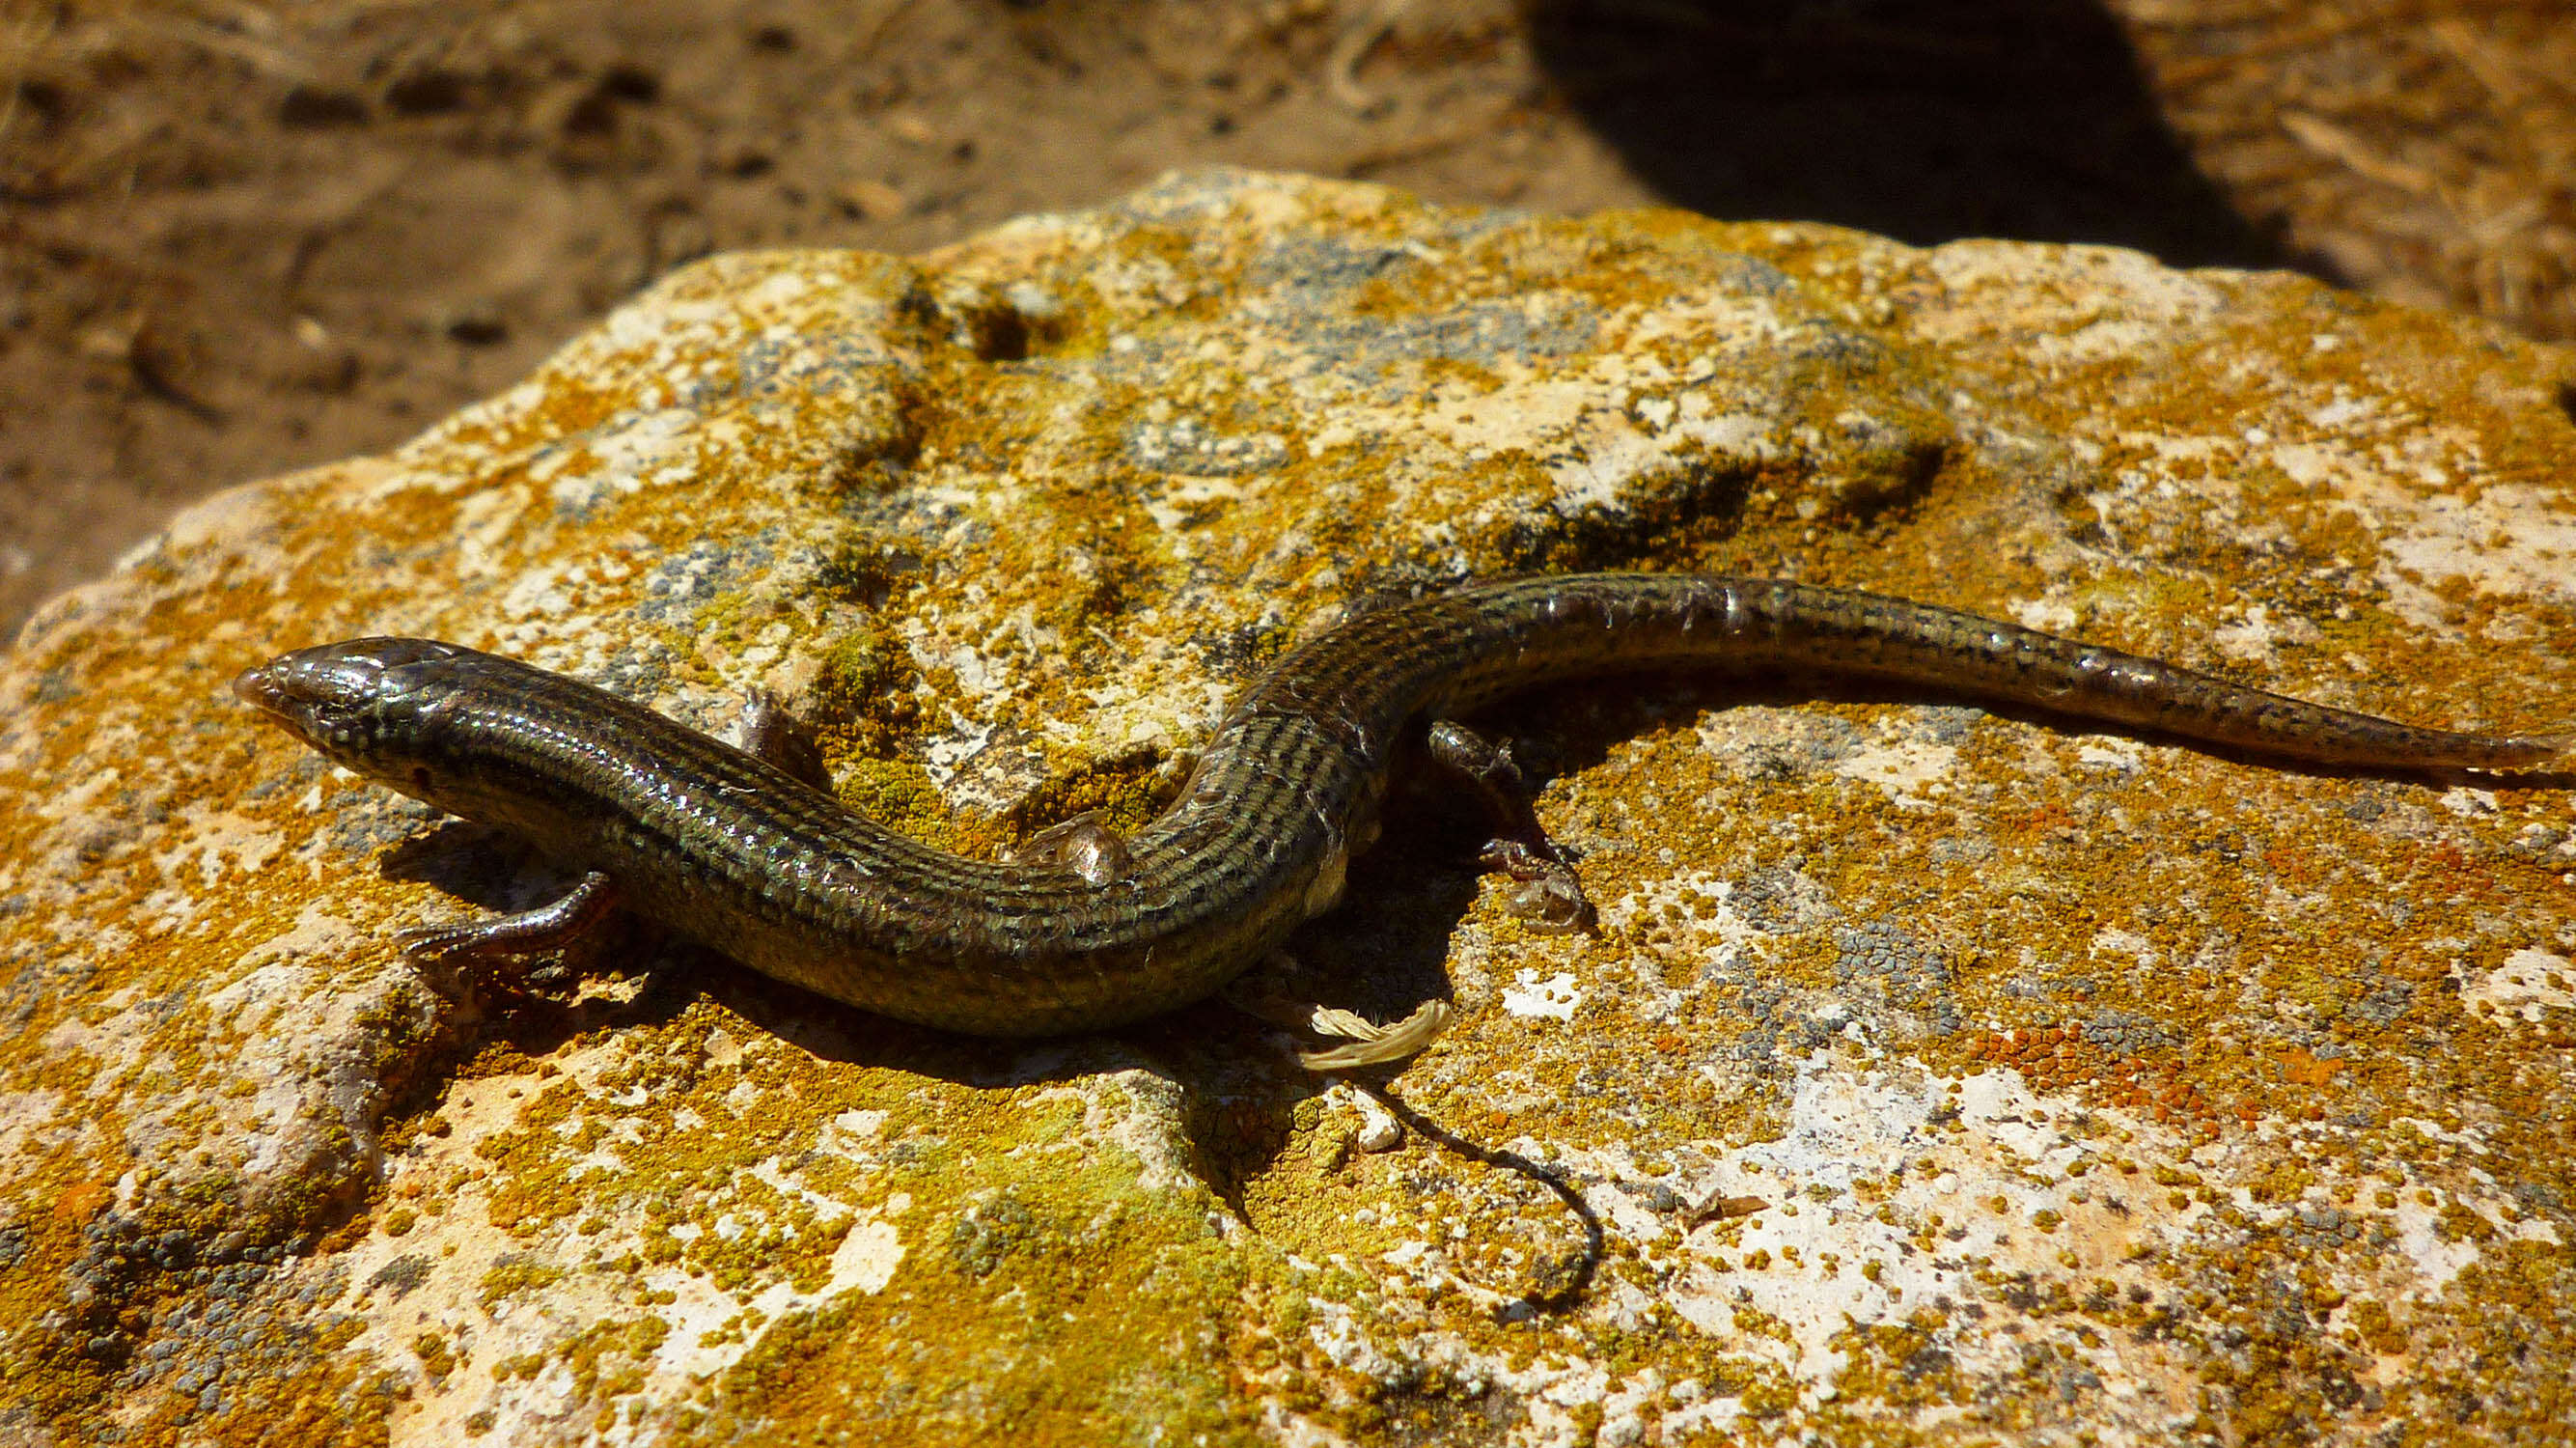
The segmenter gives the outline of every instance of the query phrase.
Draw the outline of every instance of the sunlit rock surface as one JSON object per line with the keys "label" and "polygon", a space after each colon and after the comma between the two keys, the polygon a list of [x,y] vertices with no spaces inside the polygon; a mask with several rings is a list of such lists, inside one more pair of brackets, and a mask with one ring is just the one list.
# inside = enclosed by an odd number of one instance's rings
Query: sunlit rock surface
{"label": "sunlit rock surface", "polygon": [[1461,1148],[1293,1065],[1278,1031],[1216,1003],[1115,1035],[1030,1045],[929,1038],[632,930],[515,1000],[422,975],[389,942],[398,925],[537,902],[564,882],[501,841],[325,768],[229,698],[232,672],[284,648],[369,632],[422,633],[527,657],[719,729],[764,685],[821,720],[843,797],[904,830],[982,853],[1088,807],[1143,820],[1240,680],[1347,606],[1485,575],[1614,567],[1780,573],[1948,602],[2427,723],[2514,729],[2576,714],[2576,355],[2275,276],[2172,272],[2129,252],[1975,242],[1922,251],[1824,227],[1440,210],[1374,187],[1209,172],[912,261],[827,252],[721,256],[671,277],[522,384],[396,452],[232,491],[31,623],[0,680],[0,1438],[10,1442],[1026,1443],[2541,1442],[2576,1418],[2576,795],[2563,786],[2304,772],[1942,698],[1781,680],[1642,679],[1538,696],[1499,715],[1603,913],[1597,936],[1530,937],[1473,873],[1474,834],[1431,803],[1403,810],[1280,986],[1387,1018],[1449,995],[1461,1019],[1391,1090]]}

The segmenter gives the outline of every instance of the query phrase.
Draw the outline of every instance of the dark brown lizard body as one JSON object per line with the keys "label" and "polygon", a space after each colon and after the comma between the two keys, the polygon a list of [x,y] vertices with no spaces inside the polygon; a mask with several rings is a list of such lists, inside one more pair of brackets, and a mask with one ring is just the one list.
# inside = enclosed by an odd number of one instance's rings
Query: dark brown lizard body
{"label": "dark brown lizard body", "polygon": [[1405,731],[1534,685],[1592,675],[1673,668],[1789,666],[1917,684],[2307,761],[2386,769],[2536,770],[2569,762],[2569,736],[2504,737],[2434,731],[2255,691],[2178,667],[1957,612],[1880,596],[1776,581],[1688,575],[1602,574],[1499,582],[1360,614],[1291,652],[1244,695],[1208,741],[1181,798],[1129,842],[1083,862],[994,863],[951,855],[883,829],[769,762],[591,687],[506,659],[418,639],[366,639],[293,653],[242,674],[236,690],[336,762],[447,811],[521,833],[552,858],[594,874],[571,901],[493,925],[427,932],[436,947],[553,939],[608,896],[774,977],[901,1019],[980,1034],[1035,1035],[1110,1026],[1206,997],[1338,898],[1350,856],[1373,840],[1391,756]]}

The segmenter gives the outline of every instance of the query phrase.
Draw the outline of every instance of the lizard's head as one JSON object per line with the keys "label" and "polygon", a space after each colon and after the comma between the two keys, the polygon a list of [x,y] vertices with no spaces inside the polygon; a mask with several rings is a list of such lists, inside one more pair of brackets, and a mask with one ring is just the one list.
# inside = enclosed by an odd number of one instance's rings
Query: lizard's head
{"label": "lizard's head", "polygon": [[415,638],[369,637],[298,650],[242,671],[232,682],[235,695],[260,709],[274,724],[340,765],[399,786],[403,760],[416,753],[422,729],[449,691],[441,687],[463,666],[483,656],[459,646]]}

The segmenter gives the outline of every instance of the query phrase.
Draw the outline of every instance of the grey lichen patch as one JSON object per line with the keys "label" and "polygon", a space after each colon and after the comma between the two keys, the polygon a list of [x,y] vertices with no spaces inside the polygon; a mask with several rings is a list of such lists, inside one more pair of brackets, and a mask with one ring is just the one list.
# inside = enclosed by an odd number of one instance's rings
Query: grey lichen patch
{"label": "grey lichen patch", "polygon": [[1289,1066],[1266,1031],[1211,1007],[1111,1039],[1024,1049],[922,1039],[650,940],[563,1007],[470,1000],[394,955],[390,926],[534,900],[539,870],[256,729],[223,690],[231,671],[281,648],[370,631],[427,632],[560,668],[720,731],[764,688],[818,725],[842,800],[930,841],[986,855],[1075,812],[1146,818],[1243,679],[1346,609],[1496,571],[1645,566],[1784,573],[1962,605],[2426,723],[2517,727],[2563,717],[2576,690],[2576,432],[2554,399],[2565,355],[2281,278],[2173,272],[2121,251],[1967,243],[1925,251],[1825,227],[1446,211],[1378,188],[1211,172],[908,261],[812,251],[715,258],[671,277],[517,386],[395,452],[229,493],[31,623],[0,675],[0,1389],[16,1422],[75,1438],[105,1414],[130,1441],[1353,1441],[2363,1441],[2431,1422],[2464,1443],[2562,1432],[2576,1284],[2568,1056],[2576,975],[2576,817],[2565,789],[2295,772],[1947,700],[1801,681],[1620,681],[1501,711],[1603,916],[1596,935],[1535,936],[1433,835],[1363,856],[1344,906],[1295,942],[1303,983],[1391,1018],[1445,990],[1463,1017],[1392,1089],[1444,1130],[1552,1173],[1602,1235],[1572,1303],[1587,1222],[1531,1172],[1448,1150]]}

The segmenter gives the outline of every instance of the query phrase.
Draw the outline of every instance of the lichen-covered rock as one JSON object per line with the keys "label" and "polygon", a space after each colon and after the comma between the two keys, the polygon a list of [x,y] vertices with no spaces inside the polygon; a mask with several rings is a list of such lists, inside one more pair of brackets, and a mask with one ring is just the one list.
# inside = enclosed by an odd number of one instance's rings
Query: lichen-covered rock
{"label": "lichen-covered rock", "polygon": [[762,685],[804,702],[851,804],[949,847],[986,852],[1083,808],[1145,818],[1228,693],[1269,655],[1359,599],[1514,571],[1637,566],[1787,573],[1980,609],[2428,723],[2514,728],[2576,713],[2576,359],[2469,321],[2370,304],[2286,277],[2174,272],[2121,252],[1970,242],[1924,251],[1819,227],[1439,210],[1377,188],[1222,173],[1181,177],[1095,213],[1030,219],[918,262],[825,252],[722,256],[671,278],[508,392],[396,452],[230,492],[30,624],[0,674],[0,1435],[11,1441],[1216,1443],[1890,1441],[2535,1442],[2576,1422],[2576,795],[2563,786],[2305,772],[1916,695],[1658,678],[1549,694],[1500,715],[1603,911],[1595,936],[1531,937],[1479,889],[1471,837],[1428,808],[1397,816],[1342,907],[1300,936],[1298,991],[1387,1017],[1453,992],[1461,1020],[1377,1102],[1299,1072],[1273,1030],[1216,1003],[1115,1035],[1027,1046],[938,1038],[839,1008],[638,930],[573,963],[548,998],[500,999],[401,960],[394,927],[539,898],[562,882],[499,841],[321,766],[226,695],[231,672],[283,648],[368,632],[418,632],[529,657],[718,728]]}

